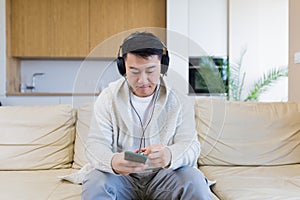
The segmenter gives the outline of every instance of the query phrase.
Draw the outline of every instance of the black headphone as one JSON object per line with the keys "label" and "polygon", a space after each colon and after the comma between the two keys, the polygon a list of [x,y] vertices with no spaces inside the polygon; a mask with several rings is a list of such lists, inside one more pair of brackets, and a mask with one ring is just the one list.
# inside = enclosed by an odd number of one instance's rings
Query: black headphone
{"label": "black headphone", "polygon": [[[132,34],[127,38],[125,39],[119,49],[117,58],[116,60],[119,73],[123,76],[125,76],[126,72],[125,61],[123,57],[121,57],[120,53],[121,49],[124,56],[124,46],[129,47],[125,53],[129,53],[131,49],[132,50],[151,48],[162,49],[163,53],[161,57],[161,74],[165,75],[167,73],[169,64],[169,58],[168,51],[166,47],[160,39],[154,35],[150,33],[142,32],[137,32]],[[135,40],[139,42],[141,44],[137,44],[134,49],[132,46],[128,46],[131,44],[128,42],[132,40]]]}

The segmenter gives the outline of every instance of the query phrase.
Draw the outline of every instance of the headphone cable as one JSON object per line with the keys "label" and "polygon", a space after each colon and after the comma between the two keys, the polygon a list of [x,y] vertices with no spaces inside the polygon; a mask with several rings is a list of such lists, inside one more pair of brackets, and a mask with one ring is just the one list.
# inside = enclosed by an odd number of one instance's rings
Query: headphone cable
{"label": "headphone cable", "polygon": [[[142,130],[142,137],[141,137],[139,146],[138,153],[142,153],[141,152],[142,143],[144,142],[144,149],[145,147],[145,132],[152,119],[156,103],[159,95],[160,89],[160,81],[159,84],[156,86],[159,88],[156,88],[154,96],[154,105],[152,106],[152,110],[151,115],[145,127],[144,128],[143,123],[140,116],[137,111],[132,102],[131,96],[129,93],[129,96],[130,104],[137,116],[139,120]],[[125,78],[125,79],[129,89],[129,92],[132,92],[132,89],[131,91],[130,86],[126,77]]]}

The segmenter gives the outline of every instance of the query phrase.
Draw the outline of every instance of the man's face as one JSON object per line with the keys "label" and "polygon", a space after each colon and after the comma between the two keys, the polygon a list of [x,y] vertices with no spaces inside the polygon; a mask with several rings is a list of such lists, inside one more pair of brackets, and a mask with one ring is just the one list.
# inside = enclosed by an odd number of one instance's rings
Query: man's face
{"label": "man's face", "polygon": [[159,81],[160,75],[160,71],[161,69],[159,56],[155,55],[147,57],[146,59],[135,55],[130,53],[128,53],[126,59],[125,58],[126,73],[129,84],[132,89],[133,93],[137,96],[141,97],[145,97],[150,96],[154,92],[157,85]]}

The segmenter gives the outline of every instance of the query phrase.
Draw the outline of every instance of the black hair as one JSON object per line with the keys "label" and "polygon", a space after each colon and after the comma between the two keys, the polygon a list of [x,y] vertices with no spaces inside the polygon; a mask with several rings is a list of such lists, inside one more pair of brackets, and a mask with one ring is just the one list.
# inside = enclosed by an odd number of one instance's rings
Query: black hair
{"label": "black hair", "polygon": [[147,58],[154,55],[158,55],[159,59],[161,59],[163,54],[164,45],[158,37],[151,33],[147,32],[135,32],[126,38],[121,46],[122,50],[122,56],[125,60],[126,58],[128,53],[131,53],[135,55],[143,58]]}

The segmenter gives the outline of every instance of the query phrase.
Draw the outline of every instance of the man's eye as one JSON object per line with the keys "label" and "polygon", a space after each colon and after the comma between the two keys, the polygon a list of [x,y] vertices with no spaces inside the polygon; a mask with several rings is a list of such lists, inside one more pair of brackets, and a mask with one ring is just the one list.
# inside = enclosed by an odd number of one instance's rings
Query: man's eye
{"label": "man's eye", "polygon": [[147,71],[148,74],[150,74],[154,72],[155,71]]}
{"label": "man's eye", "polygon": [[138,75],[140,73],[136,71],[132,71],[131,73],[135,75]]}

